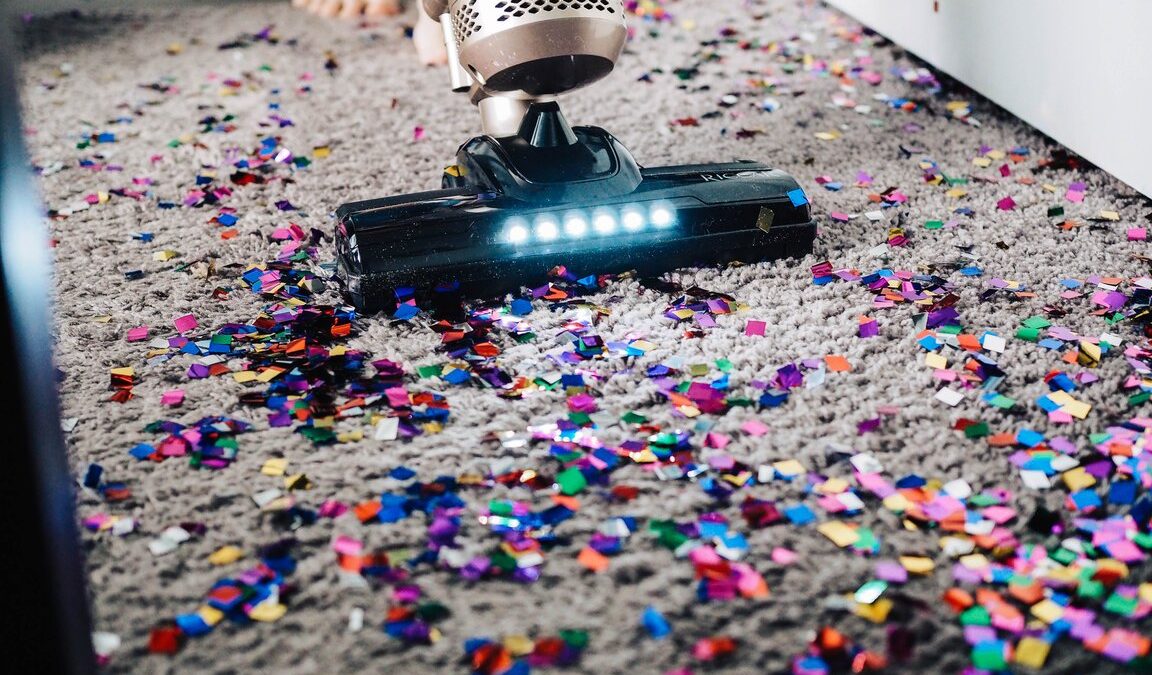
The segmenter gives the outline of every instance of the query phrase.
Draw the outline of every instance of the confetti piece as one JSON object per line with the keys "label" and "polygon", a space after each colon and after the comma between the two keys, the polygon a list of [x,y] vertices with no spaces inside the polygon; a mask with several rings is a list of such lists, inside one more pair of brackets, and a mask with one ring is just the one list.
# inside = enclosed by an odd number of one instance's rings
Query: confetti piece
{"label": "confetti piece", "polygon": [[840,355],[829,355],[825,357],[825,362],[829,370],[833,372],[847,372],[852,370],[852,366],[844,356]]}
{"label": "confetti piece", "polygon": [[754,437],[759,437],[764,435],[769,431],[768,427],[758,420],[753,419],[747,421],[741,425],[741,430]]}
{"label": "confetti piece", "polygon": [[195,330],[199,325],[195,316],[191,314],[186,314],[188,315],[179,316],[173,319],[173,323],[177,331],[182,334]]}
{"label": "confetti piece", "polygon": [[264,462],[260,470],[263,475],[274,477],[279,477],[284,475],[287,469],[289,463],[286,458],[271,458]]}
{"label": "confetti piece", "polygon": [[701,639],[694,644],[692,652],[695,659],[706,662],[716,660],[731,655],[737,650],[738,646],[737,642],[732,638],[725,636],[717,636]]}
{"label": "confetti piece", "polygon": [[771,553],[771,558],[773,562],[783,565],[789,565],[795,562],[799,559],[799,555],[793,551],[782,547],[774,547]]}
{"label": "confetti piece", "polygon": [[178,407],[184,402],[185,396],[185,392],[179,389],[165,391],[161,397],[161,404],[170,407]]}
{"label": "confetti piece", "polygon": [[935,568],[935,564],[930,558],[919,556],[913,556],[905,555],[899,557],[899,562],[910,574],[925,575],[930,574]]}
{"label": "confetti piece", "polygon": [[650,605],[643,610],[641,619],[641,623],[650,636],[654,639],[660,640],[670,635],[672,631],[670,625],[663,615],[654,607]]}
{"label": "confetti piece", "polygon": [[211,564],[219,566],[231,564],[243,558],[245,554],[240,548],[228,545],[220,548],[210,554],[208,559]]}
{"label": "confetti piece", "polygon": [[858,541],[859,537],[857,530],[840,521],[828,521],[817,526],[817,531],[829,539],[840,548],[850,546]]}
{"label": "confetti piece", "polygon": [[1021,639],[1016,646],[1014,662],[1023,666],[1036,670],[1043,668],[1047,659],[1050,648],[1050,644],[1039,639],[1029,636]]}
{"label": "confetti piece", "polygon": [[388,417],[381,420],[376,424],[374,432],[374,439],[378,441],[393,441],[398,438],[399,430],[399,418],[393,417]]}
{"label": "confetti piece", "polygon": [[610,567],[610,560],[604,555],[592,548],[586,547],[580,551],[577,557],[578,562],[587,569],[595,573],[603,573]]}
{"label": "confetti piece", "polygon": [[963,393],[943,386],[935,395],[936,400],[940,401],[953,408],[965,399]]}

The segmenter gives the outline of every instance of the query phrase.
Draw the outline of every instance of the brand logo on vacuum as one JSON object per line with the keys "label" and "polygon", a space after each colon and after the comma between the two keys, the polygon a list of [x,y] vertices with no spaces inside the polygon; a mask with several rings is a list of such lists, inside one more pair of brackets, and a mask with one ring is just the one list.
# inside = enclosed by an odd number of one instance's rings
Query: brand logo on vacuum
{"label": "brand logo on vacuum", "polygon": [[716,173],[703,173],[699,174],[704,182],[720,181],[753,176],[763,174],[769,172],[762,170],[748,170],[746,171],[718,172]]}

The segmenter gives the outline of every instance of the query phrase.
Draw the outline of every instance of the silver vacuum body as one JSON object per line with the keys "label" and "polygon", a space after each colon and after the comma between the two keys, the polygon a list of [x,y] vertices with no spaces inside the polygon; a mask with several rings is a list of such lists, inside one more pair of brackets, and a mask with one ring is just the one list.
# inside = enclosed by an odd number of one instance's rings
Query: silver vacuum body
{"label": "silver vacuum body", "polygon": [[486,95],[533,100],[546,99],[596,82],[611,72],[625,45],[627,34],[624,11],[620,0],[449,0],[447,10],[451,18],[451,34],[456,44],[460,65]]}

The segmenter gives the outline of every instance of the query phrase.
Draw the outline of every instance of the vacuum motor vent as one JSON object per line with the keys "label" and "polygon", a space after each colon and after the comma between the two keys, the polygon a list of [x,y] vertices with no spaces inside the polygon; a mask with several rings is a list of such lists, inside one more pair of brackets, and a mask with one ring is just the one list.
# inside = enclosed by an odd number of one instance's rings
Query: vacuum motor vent
{"label": "vacuum motor vent", "polygon": [[480,12],[474,7],[478,0],[467,0],[456,4],[453,14],[453,25],[456,35],[457,43],[461,44],[474,33],[480,30],[482,27],[479,22]]}
{"label": "vacuum motor vent", "polygon": [[[501,0],[483,9],[489,20],[494,13],[496,22],[502,22],[549,12],[571,10],[580,10],[598,12],[614,15],[621,11],[621,0]],[[482,12],[476,6],[480,0],[460,0],[454,4],[452,15],[455,34],[458,44],[462,44],[474,34],[482,30],[481,16]]]}
{"label": "vacuum motor vent", "polygon": [[528,14],[535,14],[557,10],[580,9],[602,11],[611,14],[615,14],[618,0],[507,0],[496,3],[496,7],[502,11],[502,15],[496,20],[501,21],[506,21],[512,18],[518,18]]}

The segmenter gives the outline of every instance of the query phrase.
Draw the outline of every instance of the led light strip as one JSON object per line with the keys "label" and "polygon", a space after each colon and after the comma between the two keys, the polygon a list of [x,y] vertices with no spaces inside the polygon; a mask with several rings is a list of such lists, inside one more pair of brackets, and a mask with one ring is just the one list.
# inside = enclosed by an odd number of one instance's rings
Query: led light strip
{"label": "led light strip", "polygon": [[591,212],[591,223],[583,212],[571,211],[564,214],[562,222],[553,214],[542,214],[535,217],[531,223],[527,218],[518,216],[508,219],[500,239],[502,244],[521,245],[529,242],[550,243],[562,238],[570,240],[582,239],[590,232],[596,235],[605,236],[616,234],[619,228],[630,234],[640,233],[649,226],[658,229],[666,229],[675,223],[675,214],[672,206],[656,203],[646,213],[641,205],[630,205],[618,211],[601,208]]}

